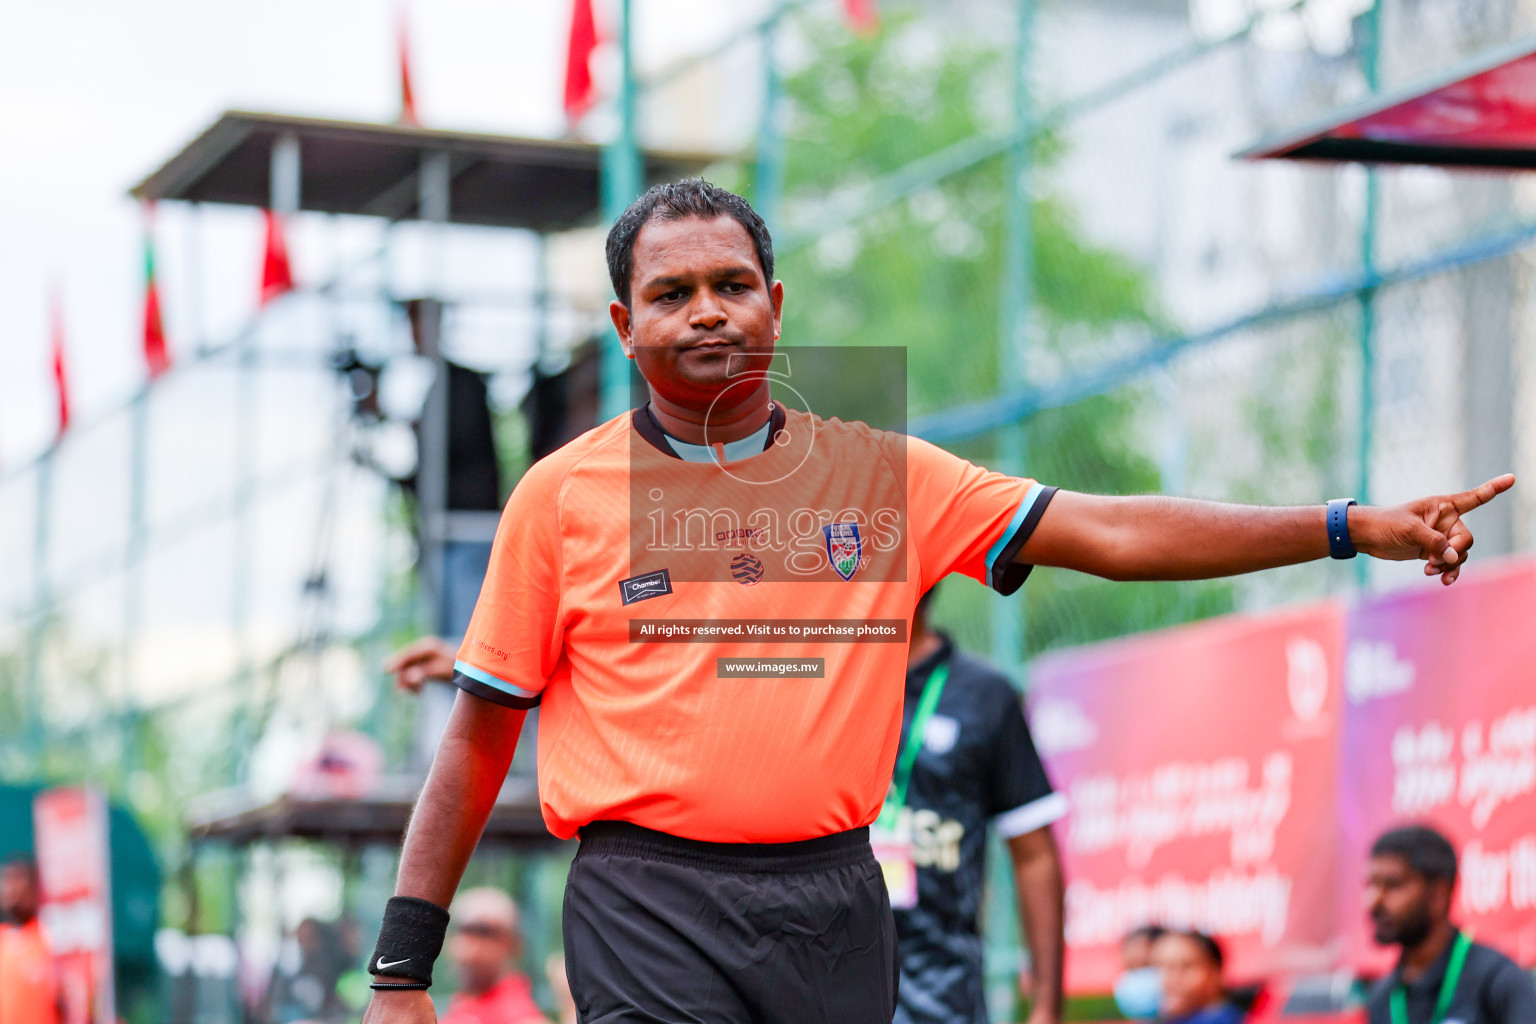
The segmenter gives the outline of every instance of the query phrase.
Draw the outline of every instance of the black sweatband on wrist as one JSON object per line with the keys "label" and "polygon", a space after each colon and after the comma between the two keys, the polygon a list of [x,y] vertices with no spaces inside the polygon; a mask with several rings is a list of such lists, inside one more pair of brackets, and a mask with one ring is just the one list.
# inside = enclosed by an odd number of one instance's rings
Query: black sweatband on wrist
{"label": "black sweatband on wrist", "polygon": [[368,965],[369,974],[412,979],[430,986],[432,979],[432,967],[442,948],[449,920],[449,912],[436,904],[418,898],[394,896],[387,901],[375,951]]}

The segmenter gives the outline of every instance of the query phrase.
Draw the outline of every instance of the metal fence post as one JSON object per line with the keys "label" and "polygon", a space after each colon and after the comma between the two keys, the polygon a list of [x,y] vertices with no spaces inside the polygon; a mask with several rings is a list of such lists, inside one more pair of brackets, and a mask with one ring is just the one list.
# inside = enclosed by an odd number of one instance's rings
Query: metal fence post
{"label": "metal fence post", "polygon": [[[635,80],[632,44],[632,0],[621,0],[617,41],[621,64],[618,100],[619,122],[615,138],[604,148],[602,166],[602,191],[604,217],[610,223],[617,219],[640,192],[643,178],[637,140]],[[629,362],[619,345],[616,331],[610,330],[607,342],[601,351],[601,416],[605,420],[618,416],[630,407],[630,377]]]}
{"label": "metal fence post", "polygon": [[[1028,381],[1027,363],[1033,300],[1033,251],[1031,165],[1033,114],[1031,80],[1035,0],[1019,0],[1013,69],[1014,139],[1006,154],[1004,266],[1000,286],[998,377],[1003,392],[1021,389]],[[995,1019],[1013,1019],[1018,990],[1017,975],[1021,961],[1014,887],[1007,847],[994,836],[989,837],[988,919],[985,967],[988,1005]],[[995,664],[1022,686],[1025,680],[1026,630],[1024,594],[992,601],[992,657]],[[1022,419],[1006,426],[998,432],[997,470],[1019,476],[1028,470],[1028,426]]]}
{"label": "metal fence post", "polygon": [[[1360,232],[1360,262],[1365,285],[1359,293],[1359,346],[1361,380],[1358,442],[1358,474],[1355,498],[1362,504],[1370,504],[1370,472],[1375,400],[1374,384],[1376,297],[1376,242],[1379,199],[1379,183],[1376,169],[1366,167],[1365,202]],[[1381,0],[1376,0],[1360,20],[1365,34],[1361,47],[1362,72],[1371,93],[1378,92],[1380,84],[1379,70],[1381,43]],[[1364,588],[1369,579],[1369,559],[1355,559],[1356,584]]]}
{"label": "metal fence post", "polygon": [[759,34],[764,68],[764,96],[756,148],[756,183],[754,199],[755,208],[771,231],[778,226],[778,206],[784,183],[784,144],[778,121],[778,108],[781,98],[782,85],[775,54],[778,25],[787,7],[781,2],[769,18],[762,23]]}

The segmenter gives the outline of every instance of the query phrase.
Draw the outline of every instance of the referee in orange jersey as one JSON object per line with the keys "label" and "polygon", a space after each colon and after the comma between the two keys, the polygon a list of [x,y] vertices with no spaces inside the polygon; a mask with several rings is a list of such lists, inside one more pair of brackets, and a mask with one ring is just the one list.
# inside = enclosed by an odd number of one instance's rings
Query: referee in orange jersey
{"label": "referee in orange jersey", "polygon": [[431,1022],[429,986],[452,897],[507,771],[526,709],[540,705],[539,782],[543,816],[554,835],[581,838],[564,897],[565,944],[571,988],[582,1022],[874,1024],[892,1019],[897,977],[891,907],[868,837],[889,787],[901,723],[907,631],[918,598],[944,575],[961,571],[1006,594],[1018,590],[1033,565],[1063,567],[1114,579],[1187,579],[1223,576],[1362,551],[1377,558],[1425,560],[1425,572],[1454,582],[1473,540],[1461,516],[1513,485],[1508,475],[1466,492],[1389,507],[1249,507],[1156,497],[1096,497],[989,472],[920,440],[780,406],[769,386],[785,291],[773,277],[772,244],[762,219],[740,197],[696,179],[650,189],[619,218],[606,240],[618,338],[649,386],[649,402],[587,433],[531,467],[505,506],[484,587],[454,668],[459,695],[405,839],[397,882],[370,965],[375,989],[366,1022]]}

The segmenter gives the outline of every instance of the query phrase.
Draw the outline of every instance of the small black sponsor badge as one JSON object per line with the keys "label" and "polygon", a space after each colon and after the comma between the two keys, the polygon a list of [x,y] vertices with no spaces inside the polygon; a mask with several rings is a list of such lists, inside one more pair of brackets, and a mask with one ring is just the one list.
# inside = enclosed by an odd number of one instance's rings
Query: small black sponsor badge
{"label": "small black sponsor badge", "polygon": [[619,581],[622,603],[627,606],[639,601],[672,593],[669,570],[661,569]]}

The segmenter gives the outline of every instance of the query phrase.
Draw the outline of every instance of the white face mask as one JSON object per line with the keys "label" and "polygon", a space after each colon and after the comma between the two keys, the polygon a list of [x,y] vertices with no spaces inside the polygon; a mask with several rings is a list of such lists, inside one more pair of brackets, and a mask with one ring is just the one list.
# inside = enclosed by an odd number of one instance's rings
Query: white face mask
{"label": "white face mask", "polygon": [[1152,1019],[1159,1014],[1162,996],[1161,974],[1158,968],[1149,966],[1123,972],[1116,980],[1113,991],[1116,1004],[1124,1016],[1133,1019]]}

